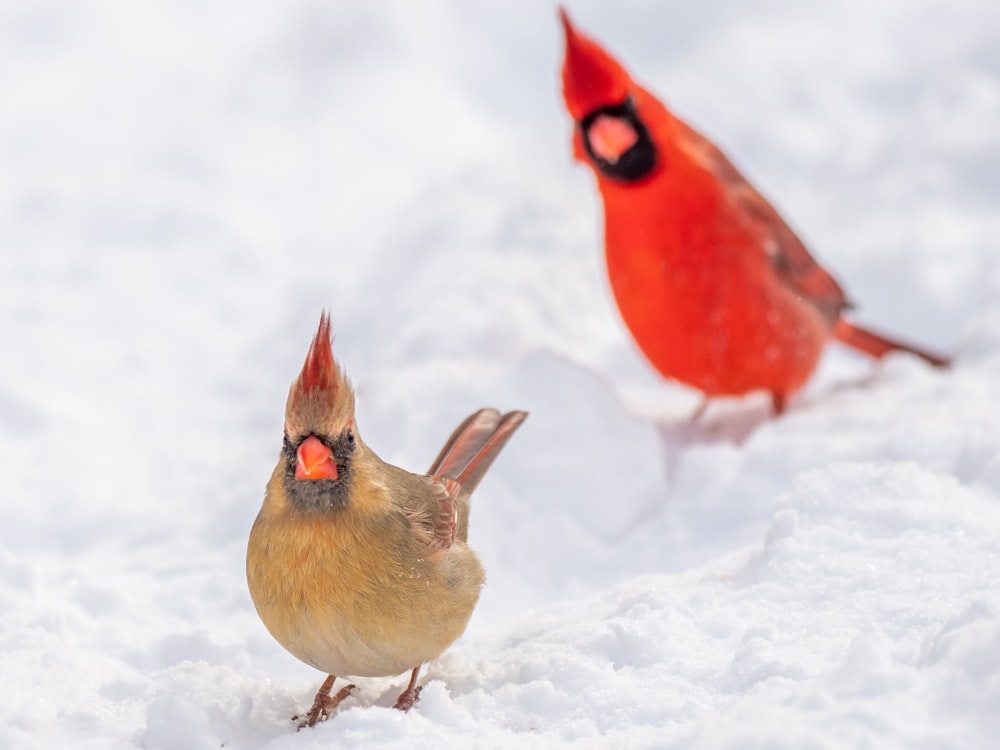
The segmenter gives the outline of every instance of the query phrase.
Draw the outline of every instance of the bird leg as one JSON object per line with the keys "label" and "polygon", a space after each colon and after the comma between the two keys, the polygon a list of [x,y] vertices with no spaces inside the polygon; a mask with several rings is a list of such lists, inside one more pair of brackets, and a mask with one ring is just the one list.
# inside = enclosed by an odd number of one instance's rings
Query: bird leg
{"label": "bird leg", "polygon": [[704,396],[701,402],[689,419],[689,424],[693,425],[699,422],[707,410],[711,400],[710,396]]}
{"label": "bird leg", "polygon": [[422,686],[417,688],[416,682],[420,668],[419,664],[412,672],[407,688],[400,695],[394,705],[394,708],[407,712],[411,709],[418,699]]}
{"label": "bird leg", "polygon": [[772,403],[775,415],[780,415],[784,412],[786,404],[786,398],[784,393],[775,391],[771,393],[772,399]]}
{"label": "bird leg", "polygon": [[315,726],[318,722],[327,720],[331,711],[339,705],[350,693],[356,685],[350,684],[341,689],[334,695],[330,695],[336,676],[331,674],[326,679],[317,692],[311,709],[305,715],[299,714],[291,717],[291,721],[298,721],[297,729]]}

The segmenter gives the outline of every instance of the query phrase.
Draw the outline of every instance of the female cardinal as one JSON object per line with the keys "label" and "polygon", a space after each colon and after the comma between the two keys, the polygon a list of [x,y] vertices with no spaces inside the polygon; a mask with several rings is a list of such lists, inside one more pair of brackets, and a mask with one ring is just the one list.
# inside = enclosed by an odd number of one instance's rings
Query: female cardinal
{"label": "female cardinal", "polygon": [[405,711],[412,707],[419,692],[415,682],[422,664],[438,656],[464,631],[485,580],[482,567],[467,543],[469,497],[510,436],[528,415],[520,410],[501,416],[495,409],[483,409],[466,418],[445,445],[425,477],[383,462],[361,439],[354,418],[354,395],[349,382],[332,356],[329,318],[324,313],[300,374],[290,389],[286,407],[283,448],[251,532],[247,552],[247,577],[251,596],[262,621],[277,641],[300,660],[329,674],[299,726],[314,726],[349,694],[353,684],[330,696],[336,676],[392,676],[412,669],[409,684],[394,706]]}
{"label": "female cardinal", "polygon": [[625,323],[642,351],[660,373],[701,390],[706,396],[739,395],[755,390],[769,390],[777,413],[814,371],[824,346],[831,337],[878,358],[895,349],[910,352],[939,367],[948,360],[886,338],[842,319],[849,304],[840,286],[815,260],[779,215],[714,145],[670,112],[653,94],[635,83],[621,65],[592,40],[575,30],[565,10],[560,9],[566,44],[562,75],[564,102],[575,123],[574,155],[593,169],[604,205],[606,259],[611,288]]}

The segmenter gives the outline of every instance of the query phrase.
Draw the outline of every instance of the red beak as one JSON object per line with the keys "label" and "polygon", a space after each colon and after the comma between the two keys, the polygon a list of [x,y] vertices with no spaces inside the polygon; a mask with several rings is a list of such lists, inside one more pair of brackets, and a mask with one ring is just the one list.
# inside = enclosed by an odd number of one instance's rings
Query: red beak
{"label": "red beak", "polygon": [[296,464],[295,475],[296,479],[308,479],[312,480],[325,479],[337,479],[339,475],[331,450],[314,435],[310,435],[298,448],[296,454]]}

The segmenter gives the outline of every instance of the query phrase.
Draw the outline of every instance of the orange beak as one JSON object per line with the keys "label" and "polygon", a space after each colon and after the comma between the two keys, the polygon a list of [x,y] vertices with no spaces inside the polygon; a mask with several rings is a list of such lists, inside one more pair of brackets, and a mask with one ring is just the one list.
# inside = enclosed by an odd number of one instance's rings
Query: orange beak
{"label": "orange beak", "polygon": [[298,448],[296,454],[296,464],[295,475],[296,479],[308,479],[312,480],[325,479],[337,479],[339,475],[331,450],[314,435],[310,435]]}

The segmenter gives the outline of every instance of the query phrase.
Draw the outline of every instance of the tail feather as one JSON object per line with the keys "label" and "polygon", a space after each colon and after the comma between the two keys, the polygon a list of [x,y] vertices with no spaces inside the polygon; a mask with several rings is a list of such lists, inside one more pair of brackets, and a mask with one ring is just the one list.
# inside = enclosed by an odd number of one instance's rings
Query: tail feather
{"label": "tail feather", "polygon": [[469,498],[507,441],[528,415],[525,411],[513,411],[501,416],[497,409],[483,409],[471,415],[459,425],[448,440],[431,466],[428,474],[455,480],[461,487],[459,496],[456,500],[458,523],[456,537],[463,541],[467,540],[469,513]]}
{"label": "tail feather", "polygon": [[433,475],[447,476],[454,479],[472,459],[485,441],[496,429],[501,417],[498,410],[490,408],[480,410],[467,417],[452,433],[431,465],[428,474]]}
{"label": "tail feather", "polygon": [[528,416],[525,411],[514,411],[506,414],[501,418],[494,431],[485,441],[478,452],[459,474],[457,480],[466,492],[471,493],[479,483],[501,450],[514,432]]}
{"label": "tail feather", "polygon": [[951,359],[901,342],[890,339],[882,335],[840,319],[833,333],[834,339],[876,358],[881,358],[892,351],[903,351],[914,355],[924,360],[935,367],[948,367],[951,363]]}
{"label": "tail feather", "polygon": [[429,474],[448,477],[461,483],[464,494],[471,494],[512,434],[527,417],[527,412],[514,411],[501,416],[496,409],[482,409],[463,421],[448,440],[431,467]]}

